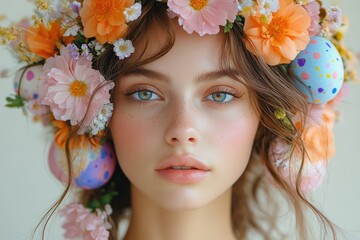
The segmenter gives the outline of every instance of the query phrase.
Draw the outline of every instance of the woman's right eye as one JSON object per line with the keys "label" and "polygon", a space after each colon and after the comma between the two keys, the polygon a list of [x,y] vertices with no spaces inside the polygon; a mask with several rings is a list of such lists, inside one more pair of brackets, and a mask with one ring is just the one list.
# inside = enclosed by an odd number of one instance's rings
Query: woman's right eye
{"label": "woman's right eye", "polygon": [[136,90],[138,91],[134,91],[125,95],[130,96],[136,100],[141,101],[146,101],[157,100],[161,99],[157,94],[152,91],[148,90]]}

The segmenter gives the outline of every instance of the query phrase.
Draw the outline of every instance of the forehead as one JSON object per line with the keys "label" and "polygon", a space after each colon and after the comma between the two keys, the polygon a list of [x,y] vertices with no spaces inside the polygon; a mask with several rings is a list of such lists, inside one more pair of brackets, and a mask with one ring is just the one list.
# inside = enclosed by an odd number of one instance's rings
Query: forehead
{"label": "forehead", "polygon": [[[188,72],[193,70],[202,72],[205,71],[215,70],[219,69],[221,50],[223,43],[223,32],[216,35],[206,35],[201,37],[197,33],[189,34],[183,30],[183,28],[178,24],[176,20],[171,20],[170,23],[171,23],[170,27],[174,33],[174,44],[170,50],[163,56],[143,66],[144,67],[161,72],[171,73],[173,72],[177,72],[181,69]],[[136,50],[138,48],[140,53],[144,50],[143,58],[149,57],[161,49],[162,49],[168,37],[164,30],[155,25],[148,31],[152,32],[146,37],[146,40],[140,40],[135,46]],[[147,45],[144,43],[147,39]]]}

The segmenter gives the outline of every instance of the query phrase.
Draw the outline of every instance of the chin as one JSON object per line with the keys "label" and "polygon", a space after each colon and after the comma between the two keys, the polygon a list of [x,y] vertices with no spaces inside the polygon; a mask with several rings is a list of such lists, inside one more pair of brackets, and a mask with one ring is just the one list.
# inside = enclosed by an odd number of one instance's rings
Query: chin
{"label": "chin", "polygon": [[231,190],[223,192],[209,191],[209,189],[206,190],[197,188],[192,186],[175,186],[170,191],[166,191],[158,192],[152,196],[151,192],[149,198],[154,202],[154,204],[161,208],[172,211],[188,211],[195,210],[221,202],[229,191],[231,197]]}

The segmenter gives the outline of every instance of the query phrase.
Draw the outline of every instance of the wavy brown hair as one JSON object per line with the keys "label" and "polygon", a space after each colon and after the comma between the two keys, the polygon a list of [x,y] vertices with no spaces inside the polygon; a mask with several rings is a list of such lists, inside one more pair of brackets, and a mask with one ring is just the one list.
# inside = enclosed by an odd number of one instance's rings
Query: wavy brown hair
{"label": "wavy brown hair", "polygon": [[[310,239],[311,231],[306,219],[308,210],[313,213],[319,220],[319,229],[324,233],[322,237],[337,239],[336,226],[308,200],[300,190],[300,183],[302,175],[302,168],[306,154],[306,150],[300,137],[302,132],[291,131],[276,118],[274,112],[278,109],[284,109],[289,117],[297,111],[307,115],[307,103],[295,85],[296,79],[289,75],[285,66],[268,66],[263,59],[255,56],[246,50],[244,41],[248,41],[240,25],[235,24],[230,32],[224,34],[221,58],[221,68],[225,70],[231,65],[242,73],[240,77],[229,71],[229,76],[244,83],[251,94],[251,102],[254,109],[260,117],[260,122],[254,143],[251,157],[248,166],[242,175],[233,186],[232,195],[232,221],[234,234],[239,239],[244,239],[252,232],[256,232],[266,239],[284,239],[276,221],[279,207],[278,198],[273,192],[281,192],[283,197],[287,200],[294,213],[298,239]],[[173,46],[175,39],[172,23],[167,14],[166,4],[155,1],[144,1],[141,18],[129,24],[128,39],[132,40],[137,52],[136,56],[120,61],[110,46],[95,62],[93,67],[97,69],[108,79],[115,82],[120,80],[122,76],[145,64],[153,61],[165,55]],[[284,181],[270,161],[269,154],[270,145],[277,137],[290,142],[302,151],[302,157],[295,188]],[[120,194],[113,199],[112,207],[114,211],[112,216],[113,226],[110,239],[117,240],[116,227],[123,214],[124,210],[130,207],[130,183],[118,165],[111,181]],[[164,40],[156,53],[145,58],[144,53],[150,41],[150,36],[154,27],[163,32]],[[102,193],[100,190],[85,190],[80,193],[79,199],[85,205]],[[77,128],[73,128],[66,145],[66,150],[68,157],[69,183],[73,177],[69,145],[76,136]],[[68,185],[63,194],[43,219],[45,226],[51,216],[69,192]],[[277,188],[275,189],[264,176],[264,168],[270,174]],[[116,91],[112,91],[113,98]]]}

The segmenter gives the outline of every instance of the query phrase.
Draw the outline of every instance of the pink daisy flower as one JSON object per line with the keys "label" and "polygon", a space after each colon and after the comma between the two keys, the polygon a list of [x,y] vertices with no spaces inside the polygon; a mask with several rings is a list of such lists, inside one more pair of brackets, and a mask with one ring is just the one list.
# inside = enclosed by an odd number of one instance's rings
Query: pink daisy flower
{"label": "pink daisy flower", "polygon": [[184,30],[190,34],[195,31],[201,36],[208,34],[217,34],[220,30],[220,26],[226,25],[227,21],[233,22],[235,19],[238,12],[237,4],[237,0],[168,0],[167,4],[170,10],[174,13],[178,15],[178,20],[180,25],[183,26]]}
{"label": "pink daisy flower", "polygon": [[[91,68],[91,61],[82,56],[78,58],[72,58],[70,52],[70,48],[62,48],[59,55],[49,58],[43,68],[44,71],[40,78],[44,81],[40,94],[42,100],[42,104],[49,105],[55,119],[65,121],[69,120],[71,125],[75,125],[84,120],[83,125],[78,133],[83,134],[104,105],[109,102],[110,95],[109,90],[115,85],[112,83],[105,84],[105,79],[99,72]],[[104,84],[96,93],[96,88]],[[89,101],[94,94],[91,103]]]}
{"label": "pink daisy flower", "polygon": [[77,239],[80,237],[85,240],[107,240],[109,237],[109,233],[106,228],[105,223],[101,218],[101,217],[95,214],[90,212],[90,210],[86,208],[82,205],[77,203],[71,203],[66,206],[60,212],[60,216],[65,216],[65,222],[62,227],[66,230],[64,235],[66,239]]}

